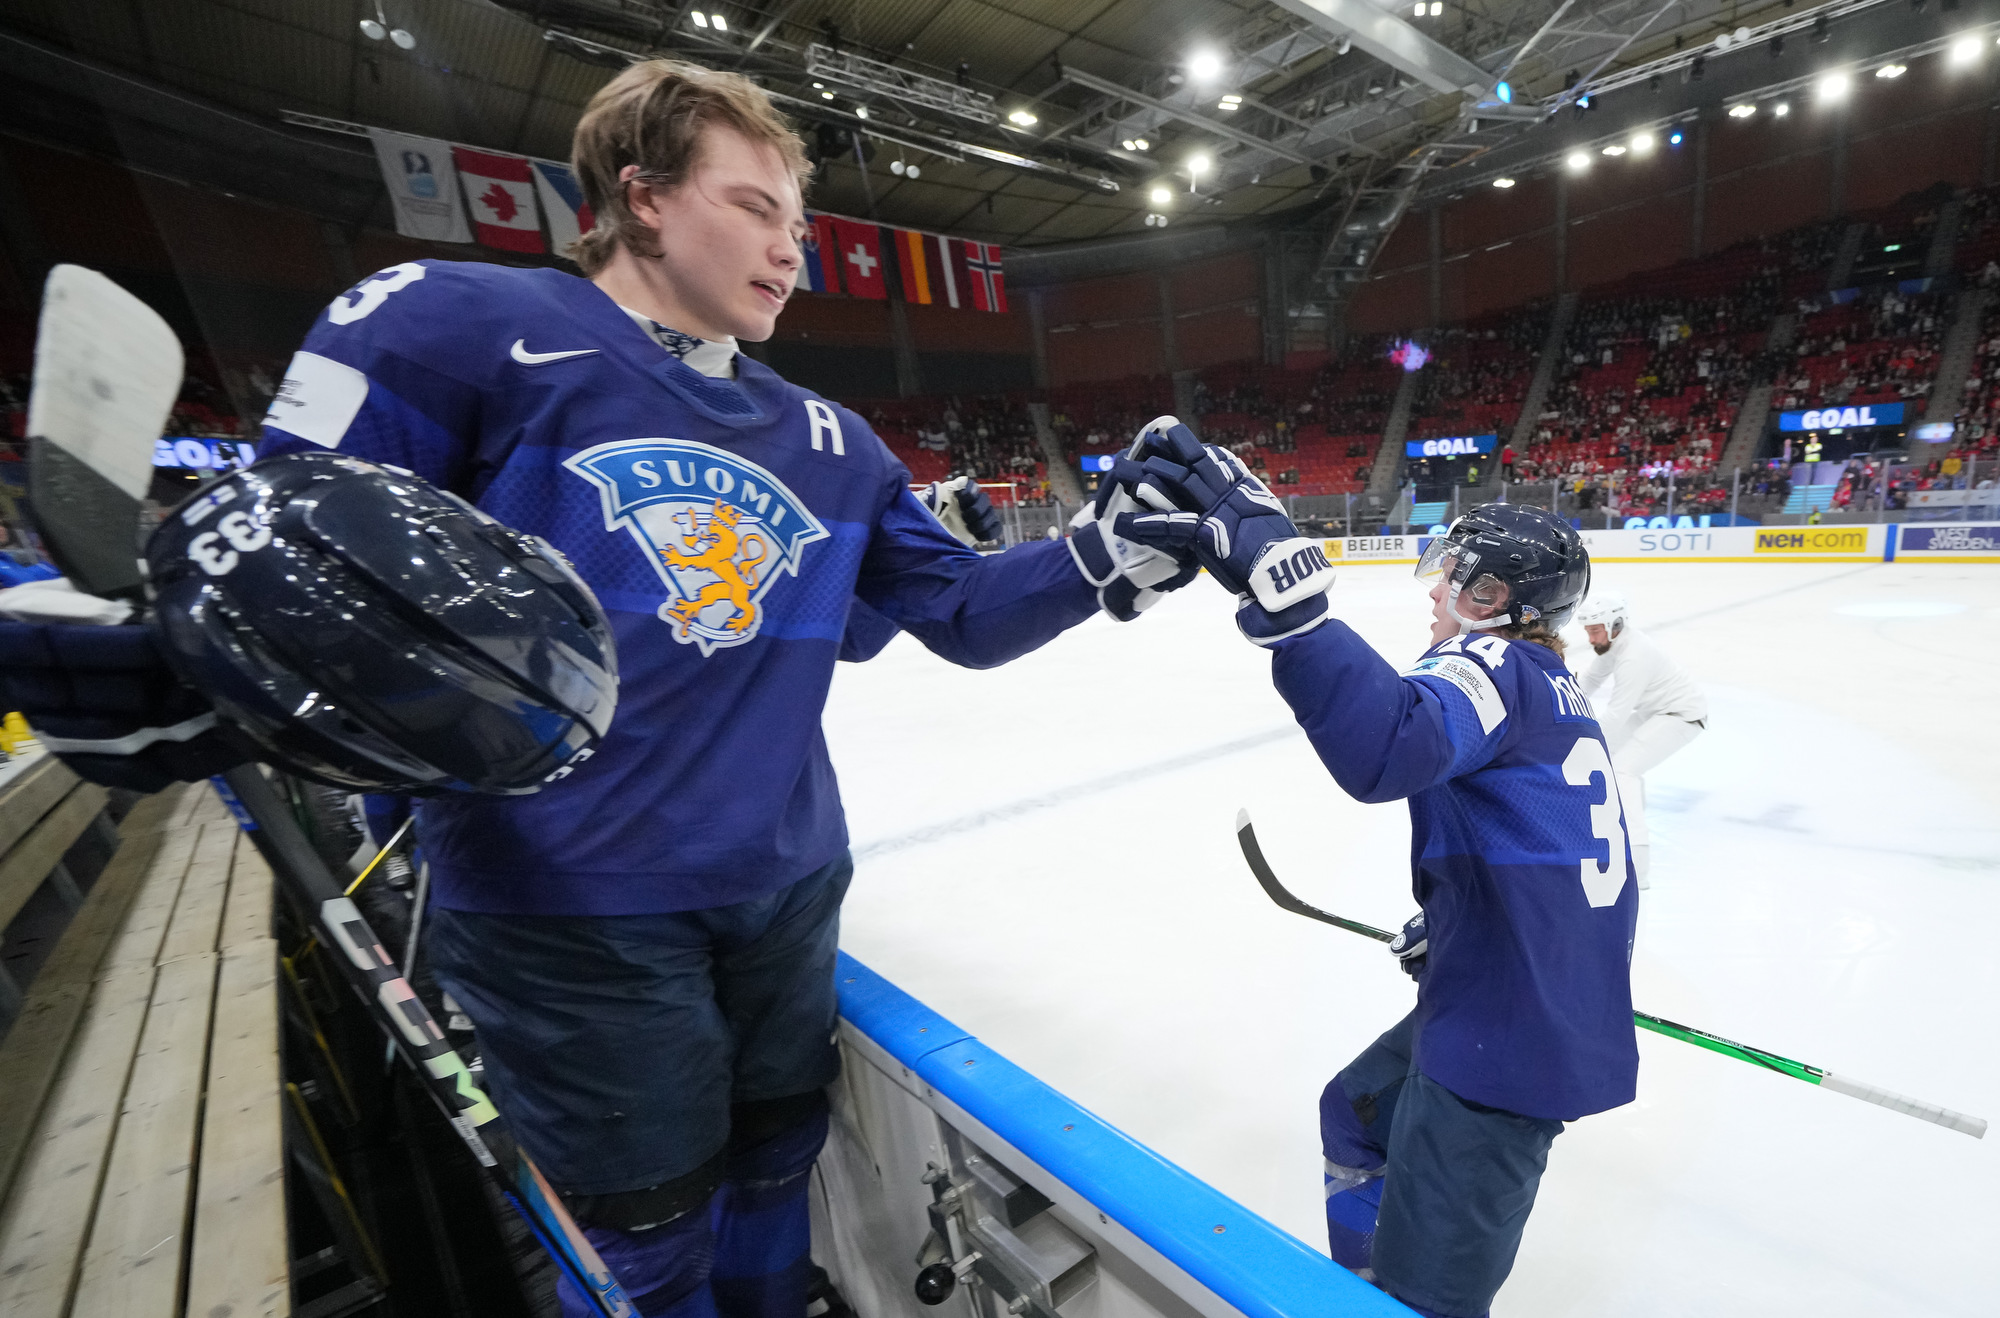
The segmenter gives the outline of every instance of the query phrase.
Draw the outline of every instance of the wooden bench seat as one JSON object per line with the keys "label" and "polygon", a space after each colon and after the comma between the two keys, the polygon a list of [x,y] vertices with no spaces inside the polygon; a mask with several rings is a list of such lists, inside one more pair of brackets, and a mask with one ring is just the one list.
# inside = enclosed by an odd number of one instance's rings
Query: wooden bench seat
{"label": "wooden bench seat", "polygon": [[20,1014],[0,1047],[0,1312],[11,1318],[252,1318],[290,1313],[276,977],[279,951],[271,936],[271,874],[208,786],[174,788],[138,803],[120,827],[121,844],[27,992]]}

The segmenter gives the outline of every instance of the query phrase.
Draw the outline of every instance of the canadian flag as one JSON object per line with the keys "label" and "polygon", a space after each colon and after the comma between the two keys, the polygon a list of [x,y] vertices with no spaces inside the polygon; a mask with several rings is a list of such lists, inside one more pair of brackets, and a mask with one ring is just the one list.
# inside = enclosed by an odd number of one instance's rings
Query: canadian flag
{"label": "canadian flag", "polygon": [[837,260],[848,294],[857,297],[886,300],[887,292],[883,269],[879,228],[875,225],[834,217],[832,221]]}
{"label": "canadian flag", "polygon": [[465,200],[474,221],[477,242],[488,246],[517,252],[536,253],[545,251],[531,167],[528,158],[484,152],[461,146],[452,147]]}

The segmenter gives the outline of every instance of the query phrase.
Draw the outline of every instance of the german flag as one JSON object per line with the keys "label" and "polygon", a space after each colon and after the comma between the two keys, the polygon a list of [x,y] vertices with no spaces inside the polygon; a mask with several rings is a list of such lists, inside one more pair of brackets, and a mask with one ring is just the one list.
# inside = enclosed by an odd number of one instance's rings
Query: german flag
{"label": "german flag", "polygon": [[901,276],[904,301],[929,306],[943,290],[937,287],[939,274],[937,257],[926,251],[928,236],[918,231],[895,229],[892,233]]}

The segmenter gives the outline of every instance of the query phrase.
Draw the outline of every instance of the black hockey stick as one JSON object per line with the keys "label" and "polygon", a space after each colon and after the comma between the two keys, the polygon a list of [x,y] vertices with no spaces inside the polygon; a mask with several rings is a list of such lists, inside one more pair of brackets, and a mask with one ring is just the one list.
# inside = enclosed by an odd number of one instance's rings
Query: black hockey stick
{"label": "black hockey stick", "polygon": [[[1632,1013],[1636,1026],[1693,1045],[1982,1139],[1988,1121],[1841,1076],[1829,1071],[1636,1010]],[[1299,899],[1282,885],[1262,853],[1246,808],[1236,816],[1239,844],[1249,867],[1268,896],[1282,909],[1387,943],[1395,934],[1332,914]]]}
{"label": "black hockey stick", "polygon": [[[169,327],[150,308],[103,276],[76,266],[57,266],[50,279],[39,327],[30,408],[30,513],[50,555],[80,591],[130,599],[142,594],[138,547],[141,502],[151,478],[153,448],[179,389],[183,366],[181,347]],[[216,789],[276,874],[310,915],[316,935],[337,957],[352,986],[472,1153],[563,1272],[606,1318],[637,1318],[637,1311],[529,1157],[518,1146],[439,1028],[256,765],[245,765],[216,780]]]}

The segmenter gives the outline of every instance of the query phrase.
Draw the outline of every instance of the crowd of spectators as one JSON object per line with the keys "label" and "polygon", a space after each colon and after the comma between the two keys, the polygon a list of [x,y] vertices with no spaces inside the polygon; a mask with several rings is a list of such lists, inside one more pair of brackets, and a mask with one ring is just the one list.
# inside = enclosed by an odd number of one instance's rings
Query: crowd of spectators
{"label": "crowd of spectators", "polygon": [[1815,310],[1806,318],[1791,351],[1792,361],[1780,372],[1774,393],[1778,407],[1788,409],[1920,399],[1928,393],[1950,312],[1949,295],[1942,292],[1904,293],[1891,286],[1849,302]]}
{"label": "crowd of spectators", "polygon": [[874,429],[910,468],[914,479],[925,483],[967,473],[991,487],[995,502],[1039,506],[1052,500],[1045,462],[1024,397],[1016,394],[940,396],[854,403],[869,419]]}
{"label": "crowd of spectators", "polygon": [[1542,300],[1503,315],[1436,331],[1429,337],[1430,360],[1419,386],[1408,434],[1414,439],[1493,433],[1512,427],[1531,386],[1540,352],[1548,333],[1550,304]]}

